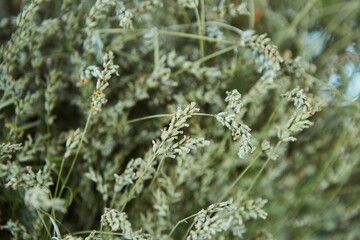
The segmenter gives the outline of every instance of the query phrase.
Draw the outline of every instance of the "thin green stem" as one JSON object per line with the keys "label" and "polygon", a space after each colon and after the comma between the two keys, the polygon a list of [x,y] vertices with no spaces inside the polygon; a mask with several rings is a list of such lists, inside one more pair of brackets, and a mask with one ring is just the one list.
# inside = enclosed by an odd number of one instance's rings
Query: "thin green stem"
{"label": "thin green stem", "polygon": [[157,168],[153,178],[150,184],[149,188],[150,190],[153,185],[155,181],[155,180],[158,176],[161,168],[163,164],[164,160],[166,156],[167,155],[163,155],[163,156],[160,161]]}
{"label": "thin green stem", "polygon": [[[235,45],[228,47],[215,52],[209,55],[199,59],[192,64],[199,64],[209,60],[218,56],[224,54],[233,50],[237,48],[237,46]],[[187,70],[187,68],[182,68],[180,69],[174,73],[174,76],[177,76],[181,74]]]}
{"label": "thin green stem", "polygon": [[270,160],[270,158],[267,158],[266,162],[265,162],[260,170],[257,174],[252,183],[248,189],[245,193],[245,194],[243,195],[248,196],[249,193],[252,189],[262,173],[268,164]]}
{"label": "thin green stem", "polygon": [[[235,41],[223,40],[211,37],[203,36],[197,34],[193,34],[175,31],[166,30],[162,30],[158,29],[157,32],[162,35],[186,38],[201,40],[211,42],[221,43],[230,44],[235,44]],[[96,30],[100,33],[108,34],[112,34],[129,33],[123,29],[119,28],[114,28],[112,29],[102,29]],[[138,35],[135,36],[143,34],[149,31],[149,29],[137,29],[133,31]]]}
{"label": "thin green stem", "polygon": [[156,71],[159,67],[160,63],[160,53],[159,40],[158,31],[155,27],[154,32],[154,61],[155,69]]}
{"label": "thin green stem", "polygon": [[111,203],[110,208],[114,208],[112,207],[114,206],[117,193],[118,192],[114,191],[112,196],[112,200]]}
{"label": "thin green stem", "polygon": [[210,42],[224,43],[227,44],[235,44],[235,42],[233,41],[223,40],[211,37],[196,35],[198,34],[193,34],[187,33],[170,31],[166,30],[158,30],[159,33],[163,35],[178,37],[188,38],[193,39],[199,39]]}
{"label": "thin green stem", "polygon": [[[267,159],[260,170],[259,171],[255,177],[247,191],[246,191],[244,195],[247,196],[248,196],[248,195],[254,186],[264,170],[269,163],[271,159],[270,158],[269,156]],[[279,141],[275,147],[274,149],[275,153],[276,151],[282,142],[283,141]]]}
{"label": "thin green stem", "polygon": [[206,19],[205,10],[205,0],[200,0],[200,7],[201,11],[200,13],[200,17],[201,27],[204,34],[205,32],[205,19],[206,21],[205,17]]}
{"label": "thin green stem", "polygon": [[[125,125],[126,124],[130,124],[142,121],[158,118],[172,117],[174,115],[172,114],[155,114],[157,115],[153,115],[137,118],[126,121]],[[210,117],[214,117],[216,116],[212,114],[202,113],[194,113],[191,115],[196,116],[203,116]]]}
{"label": "thin green stem", "polygon": [[79,155],[82,144],[85,138],[85,135],[90,124],[89,125],[92,115],[92,109],[90,109],[83,133],[79,144],[75,155],[72,162],[71,166],[63,183],[60,191],[59,196],[61,196],[63,192],[70,177],[76,163],[78,156]]}
{"label": "thin green stem", "polygon": [[142,34],[150,30],[146,28],[133,29],[115,28],[108,28],[106,29],[101,29],[95,30],[99,33],[114,34],[124,33],[128,33],[127,34],[131,32],[131,33],[135,33]]}
{"label": "thin green stem", "polygon": [[183,238],[183,240],[187,239],[186,238],[189,234],[191,230],[195,224],[195,221],[193,221],[193,222],[188,228]]}
{"label": "thin green stem", "polygon": [[49,229],[48,228],[46,223],[40,211],[38,210],[36,210],[37,213],[40,219],[40,220],[42,223],[49,237],[50,240],[52,237]]}
{"label": "thin green stem", "polygon": [[190,115],[195,116],[200,116],[211,117],[215,117],[217,116],[213,114],[201,113],[194,113]]}
{"label": "thin green stem", "polygon": [[229,24],[221,22],[215,21],[207,21],[206,24],[213,25],[224,28],[233,32],[239,35],[240,36],[242,36],[244,32],[244,31]]}
{"label": "thin green stem", "polygon": [[94,232],[98,234],[113,236],[125,236],[125,234],[110,232],[105,231],[91,230],[86,230],[84,231],[79,231],[71,233],[71,235],[76,236],[74,235],[79,235],[92,234],[90,233]]}
{"label": "thin green stem", "polygon": [[255,25],[255,5],[254,0],[249,0],[249,9],[250,13],[249,18],[249,29],[254,29]]}
{"label": "thin green stem", "polygon": [[251,162],[242,172],[232,184],[230,187],[223,196],[220,201],[220,202],[224,200],[233,189],[236,185],[241,179],[250,168],[251,168],[261,155],[261,150],[254,158]]}
{"label": "thin green stem", "polygon": [[65,161],[65,157],[63,157],[62,160],[60,168],[58,175],[57,181],[55,189],[54,198],[57,198],[58,197],[57,193],[58,195],[58,190],[60,183],[60,181],[64,165]]}
{"label": "thin green stem", "polygon": [[302,204],[313,192],[323,179],[325,175],[333,163],[335,162],[339,155],[341,151],[341,149],[345,144],[348,133],[347,131],[343,131],[342,135],[339,137],[334,147],[329,158],[327,158],[327,161],[322,165],[321,170],[317,175],[314,180],[313,180],[307,185],[302,188],[299,195],[300,197],[296,199],[296,200],[294,204],[295,206],[291,209],[294,210],[289,212],[287,217],[284,218],[284,220],[292,220],[296,215],[300,209]]}
{"label": "thin green stem", "polygon": [[198,215],[198,213],[197,213],[195,214],[194,214],[183,219],[177,222],[176,224],[172,229],[169,234],[170,237],[174,232],[177,227],[182,223],[187,222],[187,220],[188,220]]}
{"label": "thin green stem", "polygon": [[171,114],[155,114],[157,115],[153,115],[137,118],[130,120],[126,121],[126,124],[130,124],[142,121],[151,119],[160,118],[170,117],[173,115]]}
{"label": "thin green stem", "polygon": [[[150,160],[145,168],[145,169],[136,181],[134,185],[131,188],[125,199],[124,203],[123,203],[120,211],[123,212],[127,204],[133,196],[135,192],[136,188],[145,175],[147,171],[148,171],[150,167],[158,156],[158,154],[156,151]],[[165,142],[161,142],[159,149],[161,149],[161,148],[164,143]]]}
{"label": "thin green stem", "polygon": [[[198,34],[199,36],[203,36],[203,34],[200,16],[198,8],[197,7],[195,8],[194,9],[197,21],[198,29]],[[203,57],[204,55],[204,44],[202,39],[199,39],[200,56]]]}
{"label": "thin green stem", "polygon": [[318,0],[308,0],[306,4],[302,9],[302,10],[298,12],[289,26],[283,31],[281,31],[280,35],[277,36],[277,38],[275,42],[279,45],[280,45],[287,39],[293,37],[296,33],[296,28],[297,26],[301,21],[305,19],[306,18],[304,18],[313,7],[317,1]]}
{"label": "thin green stem", "polygon": [[[335,197],[338,196],[339,192],[342,190],[346,183],[346,181],[343,181],[335,190],[328,199],[328,201],[324,204],[322,206],[320,210],[319,208],[318,214],[321,214],[325,212],[333,201],[334,201]],[[298,239],[304,239],[304,236],[310,235],[311,236],[315,231],[316,233],[316,228],[313,226],[309,226],[311,227],[307,228],[303,231],[301,231],[301,235],[300,233],[296,238],[295,236],[295,240]],[[305,239],[309,239],[311,238],[307,238]]]}
{"label": "thin green stem", "polygon": [[[198,32],[200,36],[203,36],[205,33],[205,11],[204,6],[205,8],[204,0],[201,0],[200,3],[200,8],[201,10],[200,15],[198,8],[195,8],[195,12],[198,24]],[[203,57],[205,53],[205,49],[204,42],[201,38],[199,41],[200,51],[200,56]]]}
{"label": "thin green stem", "polygon": [[40,120],[37,121],[26,123],[22,125],[17,127],[17,131],[24,131],[30,129],[39,125],[40,125]]}

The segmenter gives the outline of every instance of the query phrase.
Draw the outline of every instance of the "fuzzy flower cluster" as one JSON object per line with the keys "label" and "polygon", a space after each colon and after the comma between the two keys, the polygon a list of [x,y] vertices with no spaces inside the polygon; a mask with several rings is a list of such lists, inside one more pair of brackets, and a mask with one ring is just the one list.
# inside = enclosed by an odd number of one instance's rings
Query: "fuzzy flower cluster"
{"label": "fuzzy flower cluster", "polygon": [[71,131],[69,136],[66,142],[66,150],[64,156],[64,158],[68,158],[69,156],[75,152],[79,144],[81,139],[82,133],[79,128],[75,131]]}
{"label": "fuzzy flower cluster", "polygon": [[197,8],[199,4],[199,0],[178,0],[178,4],[184,7],[191,8]]}
{"label": "fuzzy flower cluster", "polygon": [[85,176],[90,179],[90,180],[96,184],[96,189],[100,194],[101,192],[102,197],[105,202],[108,200],[108,190],[109,186],[105,181],[103,177],[100,173],[94,171],[92,167],[90,167],[89,172],[85,173]]}
{"label": "fuzzy flower cluster", "polygon": [[16,62],[19,61],[19,53],[25,46],[29,45],[29,40],[31,44],[32,39],[31,35],[35,29],[34,26],[34,20],[41,4],[47,0],[34,0],[24,7],[23,11],[17,16],[16,20],[16,24],[17,30],[12,34],[11,39],[7,44],[0,47],[0,54],[3,58],[3,62],[5,67],[5,72],[11,72],[16,66]]}
{"label": "fuzzy flower cluster", "polygon": [[252,199],[246,200],[240,209],[243,217],[245,220],[261,218],[261,219],[265,219],[267,218],[267,214],[263,209],[263,207],[267,204],[268,200],[260,198],[253,200]]}
{"label": "fuzzy flower cluster", "polygon": [[109,81],[112,75],[115,74],[118,76],[117,69],[120,67],[117,65],[115,65],[113,61],[114,57],[113,53],[110,51],[104,55],[103,60],[103,68],[102,72],[98,67],[94,66],[88,66],[85,70],[81,75],[83,81],[88,81],[92,77],[97,78],[96,86],[94,91],[91,97],[91,106],[94,111],[97,112],[101,111],[102,107],[107,101],[104,91],[109,85]]}
{"label": "fuzzy flower cluster", "polygon": [[133,24],[132,19],[134,15],[133,14],[131,10],[123,6],[124,7],[120,7],[122,8],[117,9],[117,16],[119,20],[119,23],[120,27],[125,28],[131,29],[133,28]]}
{"label": "fuzzy flower cluster", "polygon": [[162,129],[161,139],[153,142],[153,152],[157,155],[165,155],[174,158],[178,155],[184,153],[188,153],[192,149],[197,149],[197,147],[201,147],[209,145],[210,142],[202,138],[192,138],[188,136],[184,136],[180,141],[176,141],[183,132],[182,128],[189,127],[187,121],[191,116],[191,115],[196,112],[200,110],[194,106],[197,105],[193,102],[184,109],[179,108],[172,118],[171,122],[167,128]]}
{"label": "fuzzy flower cluster", "polygon": [[229,229],[231,225],[231,219],[229,222],[229,215],[236,210],[236,206],[232,204],[232,200],[210,205],[205,211],[204,209],[199,212],[195,218],[195,229],[191,231],[186,240],[206,239],[210,239],[218,233],[225,231]]}
{"label": "fuzzy flower cluster", "polygon": [[252,199],[245,200],[238,209],[234,213],[231,217],[232,217],[231,228],[230,228],[233,235],[238,237],[242,240],[244,238],[243,234],[246,232],[246,228],[245,223],[246,222],[252,219],[261,219],[265,220],[267,218],[267,214],[265,210],[263,209],[265,205],[267,201],[268,200],[259,198],[254,200]]}
{"label": "fuzzy flower cluster", "polygon": [[44,168],[39,170],[35,173],[30,166],[26,167],[21,167],[18,163],[14,162],[10,162],[7,164],[0,164],[0,176],[6,176],[6,182],[5,186],[10,187],[14,190],[21,188],[28,189],[37,186],[45,188],[49,188],[53,184],[48,167],[44,167]]}
{"label": "fuzzy flower cluster", "polygon": [[[183,138],[178,141],[179,136],[184,134],[182,128],[188,127],[190,125],[186,122],[191,116],[194,113],[199,109],[195,107],[196,103],[192,103],[183,109],[179,108],[172,118],[172,119],[168,127],[163,129],[160,139],[153,141],[152,153],[146,155],[144,159],[139,158],[132,160],[128,163],[124,172],[120,175],[114,174],[115,182],[114,191],[119,192],[131,186],[134,187],[130,190],[128,198],[132,198],[134,193],[138,194],[143,190],[144,180],[151,179],[156,171],[155,166],[157,163],[157,157],[169,157],[174,158],[178,155],[189,152],[198,148],[209,145],[209,142],[203,138],[194,138],[187,136],[183,136]],[[126,199],[127,202],[130,199]]]}
{"label": "fuzzy flower cluster", "polygon": [[137,184],[136,187],[135,191],[136,193],[140,193],[142,191],[143,187],[143,182],[144,181],[152,178],[152,177],[155,172],[155,168],[151,164],[148,168],[146,172],[145,170],[148,164],[141,158],[137,158],[129,161],[124,171],[121,175],[115,174],[114,173],[115,181],[114,192],[120,192],[127,187],[132,185],[141,177],[142,177],[142,181]]}
{"label": "fuzzy flower cluster", "polygon": [[34,187],[29,189],[28,189],[25,194],[25,203],[29,208],[34,209],[39,209],[47,211],[51,209],[52,209],[64,212],[66,211],[65,200],[58,198],[50,198],[50,192],[48,189],[37,186]]}
{"label": "fuzzy flower cluster", "polygon": [[226,19],[225,18],[225,16],[229,16],[234,17],[241,15],[249,15],[250,13],[248,9],[248,4],[245,2],[242,3],[238,5],[231,3],[226,4],[225,1],[219,1],[219,4],[216,6],[212,8],[212,11],[216,13],[216,15],[217,19],[222,20]]}
{"label": "fuzzy flower cluster", "polygon": [[13,154],[16,152],[21,150],[22,149],[22,145],[20,142],[20,144],[2,143],[0,145],[0,160],[7,158],[7,159],[11,159]]}
{"label": "fuzzy flower cluster", "polygon": [[296,88],[282,95],[283,98],[288,101],[293,103],[296,109],[288,122],[286,129],[278,129],[278,136],[281,141],[296,141],[296,137],[292,136],[302,131],[306,128],[310,128],[314,123],[307,119],[312,116],[317,112],[321,110],[319,104],[312,99],[307,97],[303,90],[296,86]]}
{"label": "fuzzy flower cluster", "polygon": [[266,34],[255,35],[253,31],[249,30],[243,32],[240,44],[242,46],[251,48],[255,56],[255,60],[258,72],[263,73],[262,79],[272,81],[276,77],[277,73],[280,69],[280,64],[284,61],[279,52],[276,46],[272,44],[270,38],[268,38]]}
{"label": "fuzzy flower cluster", "polygon": [[15,221],[10,219],[6,223],[6,225],[2,225],[0,229],[3,230],[7,230],[11,233],[14,238],[12,239],[20,239],[29,240],[33,239],[33,236],[27,231],[26,227],[21,224],[20,224],[18,220]]}
{"label": "fuzzy flower cluster", "polygon": [[90,10],[88,17],[86,19],[86,25],[87,29],[86,29],[88,34],[91,34],[91,30],[97,27],[98,26],[101,19],[106,18],[106,17],[108,14],[110,8],[115,6],[115,2],[112,0],[97,0],[93,6]]}
{"label": "fuzzy flower cluster", "polygon": [[225,101],[228,102],[227,111],[218,113],[215,118],[224,126],[231,130],[234,142],[235,141],[239,140],[240,146],[238,153],[239,157],[242,158],[247,154],[255,149],[251,140],[251,135],[250,133],[251,129],[245,124],[241,122],[239,116],[241,109],[242,105],[241,94],[237,90],[233,90],[230,92],[226,92],[227,94]]}
{"label": "fuzzy flower cluster", "polygon": [[206,210],[202,210],[196,215],[195,220],[195,229],[191,231],[186,240],[205,239],[211,239],[217,234],[224,231],[231,230],[232,234],[242,239],[245,232],[246,231],[245,222],[251,219],[266,219],[267,213],[262,209],[267,202],[268,201],[260,198],[255,200],[249,199],[244,202],[241,207],[237,207],[231,200],[223,202],[210,205]]}
{"label": "fuzzy flower cluster", "polygon": [[105,208],[104,213],[101,217],[101,221],[100,221],[103,226],[108,226],[110,227],[112,231],[120,231],[125,234],[131,232],[131,223],[126,219],[128,218],[126,214],[127,213],[116,211],[118,210],[113,209]]}
{"label": "fuzzy flower cluster", "polygon": [[296,78],[300,78],[304,75],[306,67],[306,63],[303,62],[300,57],[296,57],[295,59],[290,59],[292,58],[287,59],[284,61],[285,69],[286,73],[292,73]]}
{"label": "fuzzy flower cluster", "polygon": [[133,232],[131,224],[128,220],[128,216],[123,212],[118,211],[118,210],[107,208],[105,208],[104,213],[101,217],[101,225],[110,227],[112,232],[119,231],[120,231],[125,239],[134,239],[145,240],[152,239],[149,235],[142,232],[142,230],[134,231]]}

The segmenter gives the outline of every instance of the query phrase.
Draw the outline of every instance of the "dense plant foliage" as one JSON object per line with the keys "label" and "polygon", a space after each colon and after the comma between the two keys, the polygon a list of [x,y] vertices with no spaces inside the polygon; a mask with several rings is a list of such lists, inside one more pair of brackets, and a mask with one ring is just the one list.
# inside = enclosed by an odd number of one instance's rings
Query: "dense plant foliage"
{"label": "dense plant foliage", "polygon": [[226,0],[180,0],[176,1],[140,0],[39,0],[17,1],[1,1],[0,42],[1,46],[0,109],[1,136],[0,151],[0,233],[3,239],[293,239],[356,239],[360,236],[359,170],[360,109],[359,92],[360,1],[356,0],[344,1],[326,0],[277,1],[255,0],[234,1]]}

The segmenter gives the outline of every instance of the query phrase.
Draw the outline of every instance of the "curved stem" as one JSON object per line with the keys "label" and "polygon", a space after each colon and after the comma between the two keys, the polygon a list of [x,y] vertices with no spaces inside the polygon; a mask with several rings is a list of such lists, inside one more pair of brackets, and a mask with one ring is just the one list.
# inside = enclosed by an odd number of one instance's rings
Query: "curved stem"
{"label": "curved stem", "polygon": [[237,42],[226,40],[217,39],[212,37],[202,36],[195,34],[186,33],[180,32],[171,31],[163,30],[158,30],[159,33],[163,35],[167,35],[170,36],[187,38],[194,39],[199,39],[210,42],[224,43],[227,44],[234,44]]}
{"label": "curved stem", "polygon": [[76,163],[81,147],[83,142],[85,138],[85,135],[89,126],[90,121],[92,116],[92,109],[90,109],[83,133],[79,144],[71,166],[63,183],[60,191],[59,196],[61,196],[64,190],[72,172]]}
{"label": "curved stem", "polygon": [[186,232],[183,238],[185,240],[186,238],[189,234],[191,230],[195,224],[195,221],[193,221],[193,222],[189,227]]}
{"label": "curved stem", "polygon": [[151,119],[160,118],[170,117],[173,115],[171,114],[155,114],[157,115],[153,115],[137,118],[127,121],[126,120],[126,124],[129,124],[142,121]]}
{"label": "curved stem", "polygon": [[[142,121],[151,119],[160,118],[170,117],[174,115],[172,114],[155,114],[157,115],[153,115],[137,118],[126,121],[125,125],[126,124],[131,124],[133,123]],[[196,116],[203,116],[210,117],[214,117],[216,116],[212,114],[202,113],[194,113],[191,115]]]}
{"label": "curved stem", "polygon": [[177,223],[172,229],[169,234],[169,236],[171,236],[177,227],[182,223],[187,222],[187,220],[192,218],[198,215],[198,213],[194,214],[183,219],[177,222]]}
{"label": "curved stem", "polygon": [[162,167],[164,160],[166,156],[165,154],[160,160],[155,173],[149,186],[149,188],[150,190],[153,185],[157,177],[159,176],[161,167]]}
{"label": "curved stem", "polygon": [[58,194],[58,190],[59,186],[62,173],[65,161],[65,157],[63,157],[62,160],[60,168],[58,175],[57,181],[55,189],[54,197],[55,199],[58,195],[56,194]]}
{"label": "curved stem", "polygon": [[45,229],[47,234],[49,237],[50,238],[51,238],[51,234],[46,223],[45,222],[45,221],[39,210],[36,210],[37,213],[40,219],[40,220],[42,223]]}
{"label": "curved stem", "polygon": [[251,162],[237,178],[232,184],[230,188],[227,190],[226,194],[224,194],[220,201],[223,201],[226,197],[232,190],[235,186],[245,174],[253,165],[261,155],[261,150],[258,155],[256,155],[254,159]]}
{"label": "curved stem", "polygon": [[223,28],[227,29],[236,33],[241,36],[243,35],[244,31],[229,24],[221,22],[215,21],[207,21],[206,24],[215,25],[216,25]]}
{"label": "curved stem", "polygon": [[17,131],[24,131],[28,129],[30,129],[39,125],[40,125],[41,122],[39,121],[41,120],[37,120],[37,121],[26,123],[23,125],[17,127]]}
{"label": "curved stem", "polygon": [[197,116],[202,116],[211,117],[215,117],[217,116],[213,114],[201,113],[194,113],[190,115]]}
{"label": "curved stem", "polygon": [[112,200],[111,203],[110,208],[114,208],[112,207],[114,206],[117,193],[117,192],[114,191],[112,196]]}
{"label": "curved stem", "polygon": [[250,12],[249,19],[249,29],[254,29],[255,25],[255,7],[254,0],[249,0],[249,8]]}
{"label": "curved stem", "polygon": [[160,65],[160,53],[159,40],[158,31],[155,27],[154,32],[154,62],[155,68],[154,66],[155,71],[159,69]]}
{"label": "curved stem", "polygon": [[[197,18],[198,30],[198,34],[199,36],[203,36],[204,35],[204,31],[203,26],[204,26],[202,22],[203,18],[203,16],[201,16],[200,15],[198,8],[197,6],[194,10],[195,10],[196,20]],[[199,39],[200,56],[203,57],[204,55],[204,43],[202,39]],[[203,7],[205,6],[201,6],[201,11],[202,15],[203,15]],[[203,0],[201,1],[203,4]]]}
{"label": "curved stem", "polygon": [[[134,185],[133,185],[128,193],[122,206],[120,210],[122,212],[123,212],[127,204],[133,196],[135,192],[136,188],[145,175],[147,171],[148,171],[150,167],[158,156],[158,155],[157,151],[152,157],[145,168],[145,169],[136,181]],[[161,142],[159,149],[164,143],[165,142]]]}
{"label": "curved stem", "polygon": [[[199,59],[193,62],[193,64],[199,64],[209,60],[223,54],[227,52],[229,52],[237,48],[237,46],[235,45],[228,47],[215,52],[209,55]],[[177,76],[186,71],[188,69],[186,68],[182,68],[180,69],[173,74],[176,76]]]}
{"label": "curved stem", "polygon": [[251,185],[245,193],[245,194],[243,195],[248,196],[249,193],[252,189],[255,184],[259,178],[261,174],[264,170],[268,164],[270,160],[270,158],[267,158],[266,162],[265,162],[260,170],[253,181]]}
{"label": "curved stem", "polygon": [[[247,196],[248,196],[249,193],[252,189],[262,173],[270,161],[271,159],[268,157],[266,161],[263,165],[262,167],[257,174],[247,191],[246,191],[244,195]],[[279,147],[282,142],[283,141],[279,141],[275,147],[274,149],[275,153],[278,147]]]}
{"label": "curved stem", "polygon": [[71,235],[75,236],[76,235],[92,234],[90,233],[94,232],[98,234],[106,235],[115,236],[125,236],[125,234],[112,232],[103,231],[95,230],[86,230],[84,231],[80,231],[71,233]]}

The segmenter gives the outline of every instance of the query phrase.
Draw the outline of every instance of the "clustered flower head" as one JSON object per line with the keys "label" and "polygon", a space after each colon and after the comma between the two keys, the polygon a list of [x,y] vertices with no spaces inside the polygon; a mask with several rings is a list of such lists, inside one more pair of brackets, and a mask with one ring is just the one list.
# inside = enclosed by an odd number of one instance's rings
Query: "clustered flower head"
{"label": "clustered flower head", "polygon": [[68,158],[70,155],[74,153],[78,146],[80,142],[82,134],[79,128],[75,131],[71,131],[68,138],[66,142],[66,151],[64,155],[64,158]]}
{"label": "clustered flower head", "polygon": [[118,211],[119,210],[109,208],[105,208],[104,213],[101,217],[101,221],[100,221],[102,226],[109,226],[113,232],[118,232],[118,231],[122,234],[125,239],[131,239],[148,240],[152,239],[150,235],[147,234],[142,232],[142,230],[133,231],[132,226],[130,222],[126,213]]}
{"label": "clustered flower head", "polygon": [[36,185],[35,187],[28,189],[25,194],[25,203],[29,208],[45,210],[46,211],[52,209],[64,212],[66,211],[65,202],[65,200],[57,198],[50,198],[50,193],[49,189],[44,188],[37,186]]}
{"label": "clustered flower head", "polygon": [[195,224],[195,229],[190,232],[186,240],[206,239],[210,239],[218,233],[226,230],[230,228],[231,224],[230,217],[225,215],[233,213],[236,209],[236,205],[232,204],[232,200],[216,203],[209,206],[206,210],[202,209],[202,210],[198,212],[194,220]]}
{"label": "clustered flower head", "polygon": [[245,155],[251,152],[255,149],[251,140],[251,136],[250,132],[251,130],[246,124],[242,123],[239,115],[242,107],[241,94],[237,90],[233,90],[230,92],[226,92],[227,94],[225,101],[228,102],[227,111],[218,113],[215,118],[224,126],[231,130],[234,142],[235,141],[239,140],[240,145],[238,153],[238,156],[241,158],[245,157]]}
{"label": "clustered flower head", "polygon": [[176,141],[183,132],[182,128],[189,127],[187,120],[191,118],[192,114],[200,110],[194,106],[197,105],[193,102],[183,109],[179,107],[173,117],[168,127],[163,129],[160,139],[161,140],[153,141],[153,152],[158,155],[166,155],[175,159],[176,155],[188,152],[192,149],[196,149],[197,147],[201,147],[209,145],[209,141],[208,141],[203,138],[192,138],[189,136],[184,136],[180,141]]}
{"label": "clustered flower head", "polygon": [[[0,160],[6,159],[4,158],[10,159],[12,158],[12,154],[22,149],[22,145],[20,142],[20,144],[2,143],[0,145]],[[1,171],[0,174],[1,176]]]}
{"label": "clustered flower head", "polygon": [[91,97],[91,106],[94,111],[97,112],[101,111],[102,107],[107,101],[104,91],[109,85],[109,81],[113,74],[115,74],[118,76],[117,70],[119,66],[114,64],[113,61],[114,57],[113,52],[109,51],[108,53],[104,55],[103,60],[103,69],[101,72],[98,67],[94,66],[90,66],[86,68],[82,74],[82,77],[86,79],[90,78],[91,76],[97,78],[96,86],[94,91]]}
{"label": "clustered flower head", "polygon": [[119,23],[120,27],[127,28],[133,28],[132,17],[133,19],[133,14],[131,10],[124,7],[120,7],[117,13],[119,21]]}
{"label": "clustered flower head", "polygon": [[241,46],[251,48],[255,57],[256,64],[258,72],[263,73],[262,79],[266,80],[271,81],[276,77],[277,73],[280,69],[280,64],[284,61],[279,52],[278,51],[277,46],[272,44],[270,38],[267,37],[267,34],[255,35],[253,30],[248,30],[243,32],[242,37],[240,43]]}
{"label": "clustered flower head", "polygon": [[139,194],[143,189],[143,181],[147,180],[152,178],[152,177],[155,172],[154,164],[153,164],[148,167],[147,166],[147,162],[143,160],[145,159],[140,158],[136,158],[129,161],[124,171],[121,175],[115,174],[114,173],[115,180],[115,184],[114,191],[116,192],[120,192],[127,187],[130,186],[134,185],[135,182],[141,177],[142,177],[142,181],[138,182],[137,186],[136,187],[135,192]]}
{"label": "clustered flower head", "polygon": [[305,93],[303,89],[297,87],[289,91],[282,95],[288,102],[293,102],[296,109],[289,120],[287,124],[287,129],[278,129],[278,136],[281,141],[294,141],[298,140],[293,136],[307,128],[311,127],[314,123],[307,119],[313,116],[316,112],[321,111],[320,104],[308,97]]}
{"label": "clustered flower head", "polygon": [[244,202],[243,206],[238,207],[234,204],[232,200],[227,201],[213,204],[209,206],[206,210],[202,209],[202,210],[198,212],[194,220],[194,225],[195,229],[190,232],[186,240],[207,239],[211,239],[217,234],[224,231],[231,230],[234,235],[243,238],[243,234],[245,230],[244,222],[250,219],[258,219],[256,218],[266,219],[267,213],[262,209],[267,202],[267,200],[259,198],[255,200],[249,199]]}

